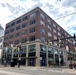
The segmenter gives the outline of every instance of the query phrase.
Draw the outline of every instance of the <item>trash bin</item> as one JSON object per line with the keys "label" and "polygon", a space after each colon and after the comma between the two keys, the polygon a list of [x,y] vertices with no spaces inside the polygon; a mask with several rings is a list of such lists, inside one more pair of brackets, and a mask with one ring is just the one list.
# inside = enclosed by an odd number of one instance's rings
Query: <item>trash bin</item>
{"label": "trash bin", "polygon": [[11,62],[10,67],[15,67],[14,61],[12,59]]}
{"label": "trash bin", "polygon": [[73,69],[73,65],[71,64],[69,64],[69,68],[72,69]]}

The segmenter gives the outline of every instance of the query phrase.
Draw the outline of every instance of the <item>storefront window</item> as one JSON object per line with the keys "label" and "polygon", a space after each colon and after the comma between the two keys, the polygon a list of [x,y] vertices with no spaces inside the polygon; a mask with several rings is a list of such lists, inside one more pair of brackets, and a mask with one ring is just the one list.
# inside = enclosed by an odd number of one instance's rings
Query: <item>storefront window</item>
{"label": "storefront window", "polygon": [[49,47],[48,50],[48,64],[50,65],[54,63],[53,51],[53,48]]}
{"label": "storefront window", "polygon": [[21,50],[21,57],[26,57],[26,46],[22,46],[20,52]]}
{"label": "storefront window", "polygon": [[59,51],[59,54],[62,55],[63,55],[63,51]]}
{"label": "storefront window", "polygon": [[46,66],[46,46],[44,45],[40,45],[40,56],[42,59],[40,61],[40,65],[42,66]]}
{"label": "storefront window", "polygon": [[18,57],[18,50],[16,48],[14,51],[14,57]]}
{"label": "storefront window", "polygon": [[53,54],[53,48],[49,47],[48,49],[48,53]]}
{"label": "storefront window", "polygon": [[33,45],[29,45],[28,50],[29,48],[29,52],[28,56],[35,56],[36,54],[36,45],[34,43]]}
{"label": "storefront window", "polygon": [[32,52],[36,52],[36,45],[34,43],[33,45],[29,45],[29,53]]}
{"label": "storefront window", "polygon": [[54,49],[55,59],[55,65],[59,66],[57,65],[59,65],[59,60],[58,49]]}
{"label": "storefront window", "polygon": [[54,54],[58,54],[58,49],[55,49],[54,52]]}
{"label": "storefront window", "polygon": [[42,45],[40,45],[40,51],[42,52],[46,52],[46,46]]}

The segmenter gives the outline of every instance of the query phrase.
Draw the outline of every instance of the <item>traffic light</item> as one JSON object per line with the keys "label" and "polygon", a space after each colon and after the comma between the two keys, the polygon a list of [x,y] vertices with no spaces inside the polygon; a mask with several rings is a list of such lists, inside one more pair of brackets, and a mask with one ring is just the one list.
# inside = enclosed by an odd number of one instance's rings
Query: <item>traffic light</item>
{"label": "traffic light", "polygon": [[57,38],[57,42],[60,43],[60,38]]}
{"label": "traffic light", "polygon": [[17,50],[18,49],[18,45],[16,45]]}
{"label": "traffic light", "polygon": [[19,54],[19,57],[21,57],[21,54]]}
{"label": "traffic light", "polygon": [[75,40],[75,33],[73,37]]}
{"label": "traffic light", "polygon": [[59,37],[58,39],[57,37],[57,42],[59,47],[60,46],[60,42],[61,42]]}
{"label": "traffic light", "polygon": [[47,44],[51,43],[50,42],[50,40],[47,40]]}

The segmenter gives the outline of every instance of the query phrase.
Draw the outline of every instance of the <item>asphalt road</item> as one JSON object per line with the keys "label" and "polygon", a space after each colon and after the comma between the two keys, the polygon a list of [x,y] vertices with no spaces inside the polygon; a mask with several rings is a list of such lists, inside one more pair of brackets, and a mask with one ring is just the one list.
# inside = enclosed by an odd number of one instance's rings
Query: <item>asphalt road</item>
{"label": "asphalt road", "polygon": [[68,69],[64,68],[66,69],[62,68],[54,68],[40,67],[19,67],[21,68],[15,67],[3,67],[1,68],[0,69],[0,75],[76,75],[76,70],[72,69],[74,70],[70,69]]}

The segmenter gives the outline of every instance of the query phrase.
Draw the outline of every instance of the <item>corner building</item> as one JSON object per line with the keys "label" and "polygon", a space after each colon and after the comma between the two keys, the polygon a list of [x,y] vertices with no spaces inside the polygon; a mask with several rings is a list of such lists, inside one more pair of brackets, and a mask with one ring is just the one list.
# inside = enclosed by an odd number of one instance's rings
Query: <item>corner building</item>
{"label": "corner building", "polygon": [[[74,50],[73,39],[66,40],[62,40],[61,43],[60,47],[58,47],[58,42],[53,40],[57,40],[57,38],[63,38],[70,37],[72,36],[68,33],[61,27],[52,19],[43,11],[38,7],[25,14],[6,24],[5,32],[4,37],[4,45],[5,47],[12,44],[16,46],[17,45],[21,45],[21,63],[22,65],[33,66],[46,66],[50,64],[48,63],[52,64],[61,65],[67,65],[66,45],[67,46],[69,47],[69,51],[73,51]],[[16,65],[18,63],[16,63],[19,56],[18,57],[18,52],[17,48],[15,48],[12,54],[12,52],[11,50],[10,58],[13,58],[15,62]],[[51,45],[47,45],[47,40],[50,40],[51,41]],[[9,56],[9,53],[8,54]]]}

